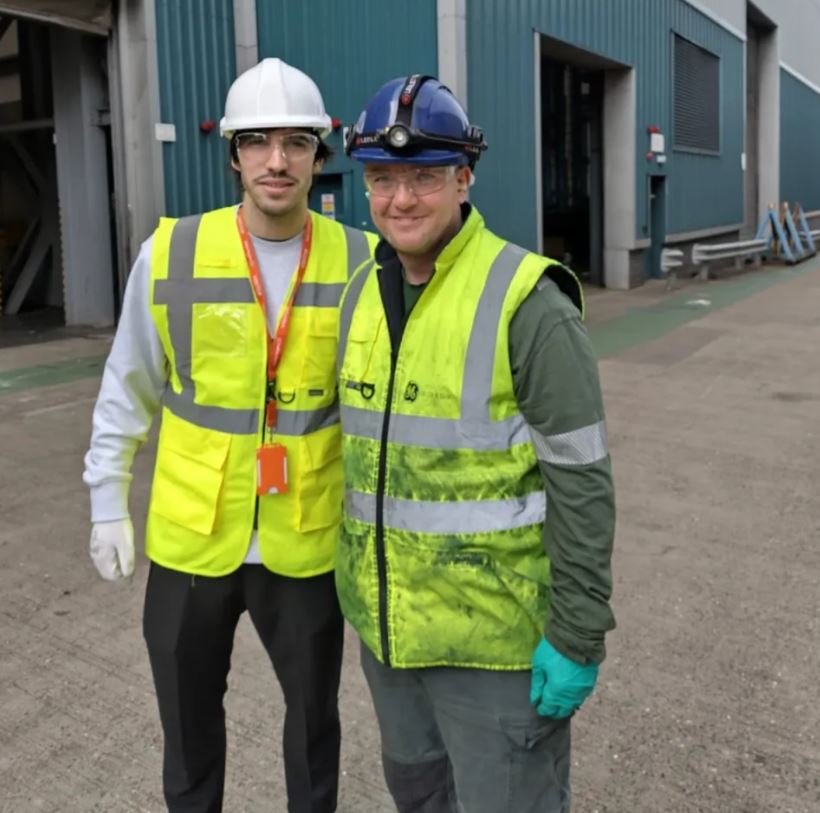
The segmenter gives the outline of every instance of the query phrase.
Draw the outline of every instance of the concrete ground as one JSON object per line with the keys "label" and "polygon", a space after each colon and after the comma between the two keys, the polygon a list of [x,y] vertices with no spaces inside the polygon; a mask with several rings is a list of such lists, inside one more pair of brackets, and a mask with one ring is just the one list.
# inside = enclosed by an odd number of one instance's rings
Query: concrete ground
{"label": "concrete ground", "polygon": [[[820,809],[820,517],[817,482],[820,436],[820,259],[792,269],[763,269],[719,282],[682,284],[670,293],[654,284],[629,293],[590,292],[590,329],[600,357],[618,496],[615,605],[618,621],[596,693],[576,718],[573,759],[575,810],[581,813],[814,813]],[[87,557],[88,507],[81,474],[101,361],[111,338],[105,334],[58,334],[54,341],[0,347],[0,812],[160,811],[160,732],[140,624],[146,565],[141,559],[132,583],[113,585],[100,581]],[[244,619],[237,640],[227,702],[229,757],[226,810],[251,813],[286,811],[279,742],[281,696],[261,646]],[[392,810],[380,772],[377,731],[357,662],[355,641],[349,635],[341,699],[344,733],[340,812],[375,813]],[[152,460],[150,447],[137,459],[131,505],[139,531],[145,511]]]}

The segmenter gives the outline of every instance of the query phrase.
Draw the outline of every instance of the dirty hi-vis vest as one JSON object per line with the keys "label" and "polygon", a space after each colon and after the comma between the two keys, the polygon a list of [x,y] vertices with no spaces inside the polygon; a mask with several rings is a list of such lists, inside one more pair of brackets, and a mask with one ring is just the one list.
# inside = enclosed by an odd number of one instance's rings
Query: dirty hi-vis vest
{"label": "dirty hi-vis vest", "polygon": [[374,263],[356,273],[343,297],[339,347],[345,505],[336,566],[336,583],[344,614],[379,660],[394,667],[462,666],[495,669],[527,669],[549,614],[550,565],[542,541],[547,501],[530,433],[515,400],[508,348],[509,324],[517,309],[554,262],[506,242],[489,232],[474,208],[461,229],[437,259],[434,274],[407,319],[400,345],[391,361],[391,341]]}
{"label": "dirty hi-vis vest", "polygon": [[253,294],[249,271],[236,223],[235,206],[181,219],[162,219],[152,238],[150,308],[167,358],[169,378],[163,398],[162,420],[146,532],[146,553],[151,560],[166,567],[194,574],[216,576],[232,572],[243,562],[256,523],[262,562],[275,573],[305,578],[332,570],[342,502],[339,416],[335,377],[339,301],[346,281],[371,252],[368,235],[312,213],[313,228],[312,246],[304,280],[295,299],[286,346],[276,380],[278,418],[274,440],[287,448],[289,492],[256,498],[256,453],[261,441],[266,384],[267,343],[264,314]]}

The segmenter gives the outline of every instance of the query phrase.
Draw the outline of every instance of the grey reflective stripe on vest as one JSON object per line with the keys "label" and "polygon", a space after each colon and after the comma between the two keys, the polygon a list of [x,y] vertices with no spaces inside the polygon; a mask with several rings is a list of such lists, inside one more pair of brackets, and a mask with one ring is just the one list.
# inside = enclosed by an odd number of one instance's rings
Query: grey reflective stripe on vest
{"label": "grey reflective stripe on vest", "polygon": [[466,353],[461,408],[462,419],[470,423],[486,423],[491,432],[493,424],[489,419],[488,411],[492,392],[492,383],[497,336],[505,297],[520,264],[529,252],[513,244],[507,243],[498,254],[492,265],[479,301]]}
{"label": "grey reflective stripe on vest", "polygon": [[314,410],[288,410],[281,407],[277,413],[276,434],[290,436],[300,436],[312,433],[339,423],[339,408],[338,399],[331,404]]}
{"label": "grey reflective stripe on vest", "polygon": [[[190,422],[203,427],[233,434],[255,434],[258,430],[259,412],[254,409],[247,410],[223,408],[197,404],[190,400],[189,390],[177,395],[168,384],[163,397],[163,404],[176,415]],[[339,404],[337,400],[333,404],[314,410],[290,410],[279,408],[277,415],[276,434],[287,436],[302,436],[339,423]]]}
{"label": "grey reflective stripe on vest", "polygon": [[173,414],[189,422],[205,428],[232,434],[256,434],[258,430],[259,411],[255,409],[234,409],[198,404],[193,401],[193,389],[186,389],[181,393],[175,393],[169,383],[163,396],[163,405],[169,409]]}
{"label": "grey reflective stripe on vest", "polygon": [[249,279],[242,278],[194,278],[194,268],[196,240],[202,215],[196,215],[179,219],[172,230],[169,252],[168,278],[154,282],[154,305],[166,305],[169,335],[174,354],[175,369],[183,390],[175,394],[169,383],[163,398],[164,405],[177,416],[202,427],[233,434],[256,434],[258,430],[259,409],[242,410],[196,404],[195,385],[191,376],[193,317],[193,305],[199,303],[253,303],[254,298]]}
{"label": "grey reflective stripe on vest", "polygon": [[341,370],[352,320],[353,312],[375,261],[371,261],[355,275],[350,284],[341,308],[340,319],[339,343],[337,351],[337,373]]}
{"label": "grey reflective stripe on vest", "polygon": [[[393,413],[390,419],[390,439],[400,438],[397,442],[412,445],[420,445],[430,448],[461,449],[466,448],[481,451],[500,451],[531,440],[528,427],[521,414],[496,422],[473,422],[456,419],[446,419]],[[367,438],[371,440],[380,440],[382,431],[382,415],[370,410],[344,405],[341,411],[345,434]]]}
{"label": "grey reflective stripe on vest", "polygon": [[546,436],[531,428],[532,439],[539,460],[552,464],[571,466],[589,465],[604,459],[608,453],[606,426],[604,420],[570,432]]}
{"label": "grey reflective stripe on vest", "polygon": [[347,245],[347,274],[348,280],[352,278],[353,274],[371,255],[368,239],[364,232],[350,227],[340,223],[345,233]]}
{"label": "grey reflective stripe on vest", "polygon": [[334,308],[338,306],[346,283],[334,283],[330,284],[316,283],[303,283],[299,288],[294,304],[299,307],[319,307]]}
{"label": "grey reflective stripe on vest", "polygon": [[[387,527],[416,533],[461,534],[496,532],[543,523],[546,515],[546,495],[542,490],[521,497],[502,500],[441,502],[405,500],[384,496],[384,523]],[[345,497],[345,511],[348,517],[370,524],[376,525],[376,495],[353,491],[347,491]]]}
{"label": "grey reflective stripe on vest", "polygon": [[194,304],[251,303],[254,299],[249,281],[241,278],[190,278],[186,280],[169,279],[155,281],[154,303],[173,306],[175,317],[177,304],[190,306]]}
{"label": "grey reflective stripe on vest", "polygon": [[[506,294],[520,264],[529,252],[512,244],[505,244],[493,262],[478,303],[465,358],[464,378],[462,384],[461,417],[457,419],[413,416],[395,413],[391,415],[388,433],[388,442],[432,448],[491,450],[503,450],[530,441],[527,425],[521,414],[499,421],[490,421],[489,412],[497,335]],[[346,434],[360,436],[375,440],[380,440],[383,416],[379,413],[346,405],[342,410],[343,429]],[[338,367],[340,371],[352,319],[352,315],[365,281],[365,272],[355,277],[342,306]]]}

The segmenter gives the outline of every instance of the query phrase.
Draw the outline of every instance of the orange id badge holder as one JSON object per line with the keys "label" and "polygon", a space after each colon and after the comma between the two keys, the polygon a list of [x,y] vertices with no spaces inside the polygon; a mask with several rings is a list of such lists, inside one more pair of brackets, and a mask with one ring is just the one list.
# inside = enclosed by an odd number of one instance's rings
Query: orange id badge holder
{"label": "orange id badge holder", "polygon": [[288,489],[287,456],[287,451],[285,446],[275,443],[266,443],[257,449],[257,495],[266,495],[287,493]]}

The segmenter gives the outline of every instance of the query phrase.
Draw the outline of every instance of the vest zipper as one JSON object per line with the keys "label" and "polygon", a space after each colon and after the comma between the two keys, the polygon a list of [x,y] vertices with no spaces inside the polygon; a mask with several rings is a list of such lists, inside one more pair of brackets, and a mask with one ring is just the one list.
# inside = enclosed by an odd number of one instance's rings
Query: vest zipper
{"label": "vest zipper", "polygon": [[377,481],[376,504],[376,546],[377,568],[379,583],[379,613],[381,645],[383,662],[386,667],[391,667],[387,618],[387,567],[384,534],[383,506],[386,481],[387,443],[389,424],[392,408],[392,401],[398,353],[398,347],[391,354],[391,365],[387,393],[387,397],[382,430]]}
{"label": "vest zipper", "polygon": [[378,586],[378,603],[380,642],[383,662],[387,667],[391,667],[390,646],[388,623],[388,567],[385,541],[384,510],[387,471],[388,437],[394,391],[397,364],[406,320],[402,286],[401,266],[396,262],[393,266],[380,268],[377,275],[380,295],[386,317],[390,340],[390,367],[381,434],[376,489],[375,524],[375,539]]}

